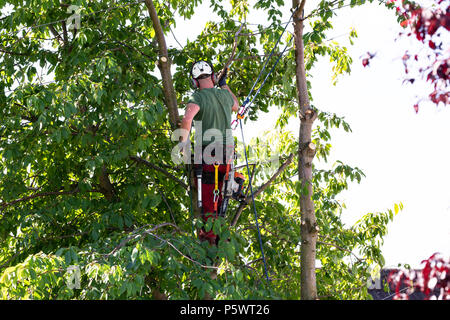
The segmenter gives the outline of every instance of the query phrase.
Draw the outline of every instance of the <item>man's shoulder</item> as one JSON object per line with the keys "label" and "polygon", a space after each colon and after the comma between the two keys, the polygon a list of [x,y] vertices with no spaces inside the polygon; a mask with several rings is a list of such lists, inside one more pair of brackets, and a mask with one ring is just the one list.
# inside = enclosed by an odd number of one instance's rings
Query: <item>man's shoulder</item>
{"label": "man's shoulder", "polygon": [[189,96],[189,100],[188,103],[193,103],[199,105],[201,102],[201,96],[202,98],[201,90],[198,90],[194,92]]}
{"label": "man's shoulder", "polygon": [[232,97],[229,91],[225,89],[215,87],[213,88],[209,88],[195,91],[190,98],[195,101],[202,100],[202,98],[210,96],[214,96],[220,99],[224,99],[232,98]]}
{"label": "man's shoulder", "polygon": [[218,91],[215,92],[219,95],[229,97],[227,96],[231,97],[231,93],[226,89],[218,88],[214,88]]}

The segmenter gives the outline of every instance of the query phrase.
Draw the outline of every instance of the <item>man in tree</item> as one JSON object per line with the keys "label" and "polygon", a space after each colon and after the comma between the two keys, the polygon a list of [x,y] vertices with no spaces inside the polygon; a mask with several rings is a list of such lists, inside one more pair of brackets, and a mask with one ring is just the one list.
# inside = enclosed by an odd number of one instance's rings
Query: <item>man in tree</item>
{"label": "man in tree", "polygon": [[[195,143],[201,143],[202,147],[201,162],[196,161],[200,157],[196,153],[194,169],[202,169],[202,184],[201,191],[202,203],[201,214],[203,221],[207,222],[209,218],[214,218],[218,216],[218,211],[222,203],[222,196],[219,191],[222,187],[223,178],[227,171],[227,166],[232,160],[234,152],[234,143],[231,133],[231,117],[232,111],[237,112],[239,108],[239,102],[226,83],[226,70],[218,81],[211,63],[204,61],[197,61],[192,66],[190,75],[193,86],[198,89],[190,98],[181,125],[183,134],[181,138],[183,143],[188,143],[189,133],[191,129],[193,119],[196,130],[196,136],[202,139]],[[212,231],[201,230],[198,237],[204,241],[208,241],[212,244],[217,244],[218,238]],[[217,81],[219,88],[214,87]]]}

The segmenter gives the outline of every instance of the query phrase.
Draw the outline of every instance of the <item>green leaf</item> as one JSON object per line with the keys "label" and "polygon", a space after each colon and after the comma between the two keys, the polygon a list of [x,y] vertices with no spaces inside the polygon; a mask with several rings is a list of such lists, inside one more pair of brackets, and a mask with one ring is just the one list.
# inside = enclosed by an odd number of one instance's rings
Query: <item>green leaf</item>
{"label": "green leaf", "polygon": [[205,225],[205,227],[204,227],[206,232],[207,232],[211,231],[213,224],[213,219],[208,219],[208,220]]}
{"label": "green leaf", "polygon": [[217,235],[221,233],[221,221],[220,219],[216,219],[213,224],[213,229],[212,227],[213,233]]}

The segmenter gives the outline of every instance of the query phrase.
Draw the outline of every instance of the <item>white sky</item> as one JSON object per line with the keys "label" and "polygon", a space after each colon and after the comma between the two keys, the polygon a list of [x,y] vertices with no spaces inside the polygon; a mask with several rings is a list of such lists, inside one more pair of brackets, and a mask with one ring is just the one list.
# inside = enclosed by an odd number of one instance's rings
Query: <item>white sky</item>
{"label": "white sky", "polygon": [[[413,49],[417,42],[409,39],[395,41],[400,28],[393,13],[375,3],[358,8],[344,8],[337,11],[338,16],[333,19],[334,29],[327,34],[330,38],[348,33],[353,26],[358,34],[355,45],[349,47],[353,62],[351,75],[342,76],[335,87],[331,82],[331,67],[328,58],[321,59],[313,71],[312,87],[313,103],[319,109],[336,113],[350,123],[353,133],[332,130],[332,153],[329,159],[331,165],[336,159],[360,168],[367,174],[360,184],[352,183],[348,191],[342,193],[339,199],[345,202],[347,207],[343,214],[344,222],[352,224],[367,212],[383,212],[394,207],[395,203],[403,202],[404,208],[389,225],[389,232],[385,239],[383,250],[387,268],[403,262],[417,268],[421,261],[437,251],[450,256],[450,152],[449,148],[450,132],[450,108],[441,105],[437,108],[431,104],[422,104],[418,114],[414,113],[413,104],[417,101],[416,96],[422,97],[428,95],[423,83],[416,82],[414,86],[401,84],[404,76],[401,58],[407,48]],[[213,17],[205,5],[203,10],[198,10],[190,22],[179,21],[174,34],[183,45],[188,37],[191,41],[200,32],[205,22]],[[274,127],[275,118],[273,112],[262,115],[256,123],[247,123],[245,127],[246,141],[263,131]],[[360,57],[368,51],[378,53],[370,63],[370,67],[363,68]],[[264,21],[262,15],[249,15],[248,22]],[[294,132],[298,133],[298,121],[293,121],[291,127]],[[346,36],[335,39],[344,45],[348,44]],[[167,38],[169,45],[178,46],[169,34]],[[286,10],[285,21],[289,18],[290,12]],[[312,6],[313,1],[307,1],[308,5]]]}
{"label": "white sky", "polygon": [[[392,13],[374,4],[369,7],[348,10],[342,9],[335,24],[344,30],[350,26],[355,26],[359,36],[355,46],[350,49],[354,62],[351,75],[343,77],[334,88],[329,82],[330,72],[326,62],[318,64],[312,82],[312,92],[316,106],[344,116],[354,131],[349,134],[336,133],[332,135],[334,149],[332,157],[361,168],[367,176],[360,185],[354,184],[341,197],[347,205],[343,220],[353,222],[366,212],[383,211],[399,202],[404,203],[404,210],[398,214],[390,225],[383,249],[387,266],[405,262],[415,266],[437,251],[450,256],[450,152],[449,148],[450,132],[450,108],[441,105],[437,108],[431,104],[422,104],[417,115],[412,106],[417,101],[416,96],[424,96],[431,91],[424,90],[424,83],[416,82],[414,86],[402,85],[403,65],[400,59],[407,48],[414,49],[415,40],[394,41],[400,29]],[[368,51],[378,53],[372,61],[370,67],[364,68],[359,57]]]}

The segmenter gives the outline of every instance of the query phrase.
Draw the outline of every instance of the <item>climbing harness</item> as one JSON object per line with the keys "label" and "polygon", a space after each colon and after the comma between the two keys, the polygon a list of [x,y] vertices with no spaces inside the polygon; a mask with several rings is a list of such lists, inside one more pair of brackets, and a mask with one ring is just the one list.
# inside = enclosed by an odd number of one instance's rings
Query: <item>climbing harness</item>
{"label": "climbing harness", "polygon": [[221,209],[220,207],[219,216],[225,218],[230,198],[233,198],[234,200],[241,201],[245,198],[242,193],[243,184],[245,180],[243,175],[235,171],[234,163],[236,159],[236,154],[234,150],[232,155],[227,161],[227,165],[221,192],[222,198]]}
{"label": "climbing harness", "polygon": [[202,187],[202,177],[203,169],[201,165],[199,166],[194,166],[194,172],[197,179],[197,186],[198,192],[197,205],[200,210],[201,210],[203,206],[202,201],[202,191],[201,193]]}
{"label": "climbing harness", "polygon": [[231,168],[232,166],[232,158],[230,158],[227,162],[226,168],[226,172],[224,177],[224,181],[223,181],[221,194],[222,196],[222,203],[220,208],[219,215],[221,217],[225,217],[226,211],[228,206],[228,202],[230,197],[230,193],[229,190],[231,189],[230,172],[234,171],[235,170]]}

